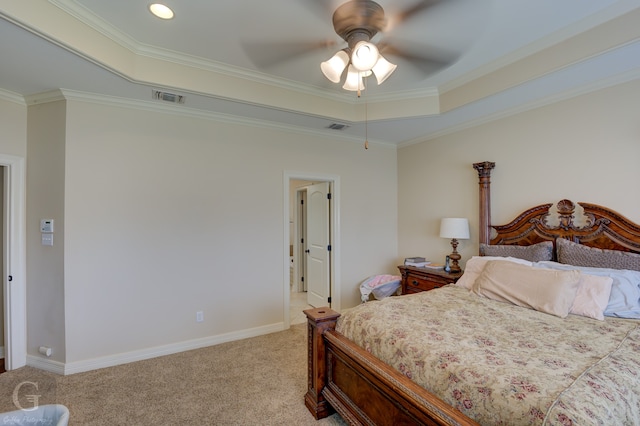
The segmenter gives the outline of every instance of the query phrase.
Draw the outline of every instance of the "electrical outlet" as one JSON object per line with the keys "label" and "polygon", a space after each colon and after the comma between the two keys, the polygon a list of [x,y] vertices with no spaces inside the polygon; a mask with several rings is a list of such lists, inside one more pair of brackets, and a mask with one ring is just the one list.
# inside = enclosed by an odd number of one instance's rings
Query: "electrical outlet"
{"label": "electrical outlet", "polygon": [[204,318],[203,311],[197,311],[196,314],[196,322],[203,322],[204,320]]}

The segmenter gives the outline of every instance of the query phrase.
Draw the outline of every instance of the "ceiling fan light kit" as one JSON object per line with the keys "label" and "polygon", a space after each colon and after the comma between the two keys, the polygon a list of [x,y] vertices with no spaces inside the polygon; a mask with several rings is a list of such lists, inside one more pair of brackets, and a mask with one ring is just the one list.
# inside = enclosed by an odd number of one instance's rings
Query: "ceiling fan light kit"
{"label": "ceiling fan light kit", "polygon": [[356,70],[353,65],[349,65],[349,67],[343,88],[348,91],[359,91],[364,90],[364,83],[360,72]]}
{"label": "ceiling fan light kit", "polygon": [[344,49],[337,52],[332,58],[327,61],[321,63],[321,69],[323,73],[328,79],[334,83],[339,83],[341,78],[342,73],[349,63],[350,59],[349,55],[345,49]]}
{"label": "ceiling fan light kit", "polygon": [[378,85],[382,84],[395,70],[397,67],[397,65],[391,63],[384,58],[381,55],[376,63],[372,68],[372,71],[376,77]]}
{"label": "ceiling fan light kit", "polygon": [[379,57],[379,52],[376,46],[369,42],[361,41],[356,44],[351,57],[351,64],[359,71],[367,71],[372,69],[377,62]]}
{"label": "ceiling fan light kit", "polygon": [[343,88],[349,91],[360,91],[365,89],[363,78],[375,74],[378,85],[384,82],[398,67],[386,60],[379,52],[378,47],[369,40],[385,27],[384,11],[380,5],[370,0],[352,0],[338,7],[333,14],[333,23],[335,32],[348,43],[348,48],[339,51],[329,60],[321,63],[321,69],[324,75],[332,82],[339,83],[346,67],[348,68],[347,75]]}

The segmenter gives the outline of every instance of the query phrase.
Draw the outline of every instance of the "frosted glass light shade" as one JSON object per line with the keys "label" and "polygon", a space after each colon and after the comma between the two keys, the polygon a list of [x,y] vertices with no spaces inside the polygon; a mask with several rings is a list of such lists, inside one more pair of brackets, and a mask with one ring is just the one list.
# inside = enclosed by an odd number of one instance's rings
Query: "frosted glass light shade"
{"label": "frosted glass light shade", "polygon": [[382,84],[395,70],[398,66],[387,61],[382,55],[380,55],[376,64],[372,69],[373,73],[375,74],[378,85]]}
{"label": "frosted glass light shade", "polygon": [[444,238],[459,239],[469,239],[469,226],[467,218],[441,218],[440,233],[440,237]]}
{"label": "frosted glass light shade", "polygon": [[364,84],[362,79],[362,75],[353,65],[349,65],[347,76],[346,80],[343,86],[343,89],[350,91],[364,90]]}
{"label": "frosted glass light shade", "polygon": [[321,69],[324,75],[331,81],[335,83],[339,83],[341,78],[342,73],[349,63],[349,56],[346,51],[340,50],[331,58],[327,61],[321,63]]}
{"label": "frosted glass light shade", "polygon": [[379,56],[379,52],[376,46],[372,43],[365,41],[360,41],[355,46],[351,55],[351,64],[359,71],[367,71],[372,69],[378,60]]}

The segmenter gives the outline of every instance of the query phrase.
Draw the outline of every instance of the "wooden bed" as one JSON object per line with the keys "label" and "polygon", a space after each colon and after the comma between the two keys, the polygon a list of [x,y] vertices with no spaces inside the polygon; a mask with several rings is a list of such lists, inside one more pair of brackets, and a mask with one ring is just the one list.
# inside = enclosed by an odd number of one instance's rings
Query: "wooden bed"
{"label": "wooden bed", "polygon": [[[317,420],[337,411],[348,424],[385,425],[422,424],[431,425],[474,425],[479,424],[412,381],[395,369],[382,362],[335,330],[336,323],[340,314],[328,308],[318,308],[305,311],[308,319],[308,390],[305,396],[305,404]],[[576,205],[567,199],[557,203],[557,212],[551,212],[552,204],[541,205],[528,209],[507,225],[491,226],[490,201],[490,175],[495,165],[492,161],[473,164],[479,176],[479,240],[480,244],[525,246],[547,241],[555,242],[557,238],[563,238],[586,246],[640,253],[640,226],[612,210],[593,204],[579,203],[580,219],[576,220]]]}

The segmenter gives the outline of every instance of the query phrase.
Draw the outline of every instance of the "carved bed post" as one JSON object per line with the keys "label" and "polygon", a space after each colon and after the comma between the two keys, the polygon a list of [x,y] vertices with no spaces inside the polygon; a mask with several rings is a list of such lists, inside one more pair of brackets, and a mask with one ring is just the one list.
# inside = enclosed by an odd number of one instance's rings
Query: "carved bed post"
{"label": "carved bed post", "polygon": [[491,225],[490,196],[490,179],[491,171],[495,166],[494,162],[485,161],[480,163],[474,163],[473,167],[477,170],[479,178],[479,244],[488,244],[490,240]]}
{"label": "carved bed post", "polygon": [[327,330],[334,330],[339,313],[328,308],[316,308],[303,311],[306,315],[308,319],[308,390],[305,396],[305,404],[315,418],[320,419],[332,414],[333,410],[322,394],[327,378],[326,353],[323,335]]}

